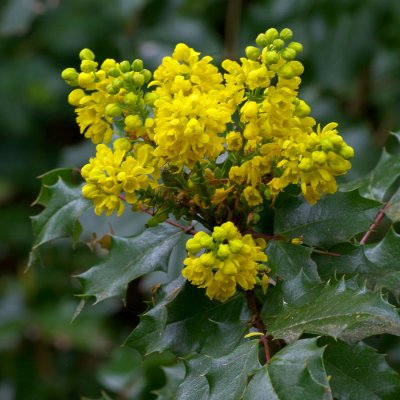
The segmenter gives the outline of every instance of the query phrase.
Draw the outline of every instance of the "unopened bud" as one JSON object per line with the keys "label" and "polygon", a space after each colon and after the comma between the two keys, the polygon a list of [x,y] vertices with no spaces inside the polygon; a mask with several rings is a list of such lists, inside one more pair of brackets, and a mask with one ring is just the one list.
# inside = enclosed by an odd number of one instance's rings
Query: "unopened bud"
{"label": "unopened bud", "polygon": [[263,60],[267,65],[276,64],[279,60],[279,54],[275,51],[267,51],[263,52]]}
{"label": "unopened bud", "polygon": [[291,42],[288,44],[288,48],[293,49],[297,54],[303,51],[303,47],[301,43],[297,42]]}
{"label": "unopened bud", "polygon": [[271,44],[274,40],[278,38],[279,34],[276,28],[270,28],[265,32],[265,36],[267,40],[268,44]]}
{"label": "unopened bud", "polygon": [[140,59],[136,59],[132,62],[131,66],[132,70],[136,72],[139,72],[143,70],[143,61]]}
{"label": "unopened bud", "polygon": [[350,159],[354,157],[354,150],[351,146],[345,145],[347,146],[342,147],[339,153],[344,159]]}
{"label": "unopened bud", "polygon": [[122,112],[121,107],[116,103],[109,103],[105,108],[105,113],[108,117],[113,118],[119,116]]}
{"label": "unopened bud", "polygon": [[95,59],[95,55],[94,54],[90,49],[85,48],[81,50],[79,54],[79,58],[82,60],[89,60],[93,61]]}
{"label": "unopened bud", "polygon": [[143,74],[138,72],[134,72],[133,76],[133,80],[135,84],[135,85],[139,86],[143,86],[145,82],[145,79]]}
{"label": "unopened bud", "polygon": [[285,45],[284,41],[281,39],[275,39],[272,44],[273,44],[274,48],[277,50],[282,50]]}
{"label": "unopened bud", "polygon": [[131,70],[131,66],[129,62],[130,61],[125,60],[119,63],[119,67],[122,73],[125,73],[130,71]]}
{"label": "unopened bud", "polygon": [[130,115],[125,118],[125,124],[128,128],[133,129],[137,129],[141,127],[142,127],[143,124],[141,118],[137,115]]}
{"label": "unopened bud", "polygon": [[291,61],[295,59],[296,55],[296,51],[292,49],[288,48],[286,48],[282,51],[281,55],[283,59],[287,61]]}
{"label": "unopened bud", "polygon": [[72,86],[77,86],[78,84],[78,77],[79,73],[74,69],[76,68],[67,68],[63,70],[61,74],[62,79],[69,85]]}
{"label": "unopened bud", "polygon": [[283,28],[285,29],[282,29],[279,35],[282,40],[286,41],[291,39],[293,35],[292,30],[288,28]]}
{"label": "unopened bud", "polygon": [[256,44],[261,47],[266,47],[268,45],[268,41],[266,35],[263,33],[262,33],[258,35],[256,39]]}
{"label": "unopened bud", "polygon": [[259,48],[254,46],[247,46],[245,50],[246,56],[251,60],[255,61],[260,56],[261,52]]}

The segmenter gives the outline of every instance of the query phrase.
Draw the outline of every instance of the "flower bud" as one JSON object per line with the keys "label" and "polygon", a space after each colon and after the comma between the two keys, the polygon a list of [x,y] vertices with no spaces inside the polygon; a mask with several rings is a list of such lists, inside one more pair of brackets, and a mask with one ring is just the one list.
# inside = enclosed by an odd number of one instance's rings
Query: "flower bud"
{"label": "flower bud", "polygon": [[113,80],[112,85],[114,89],[118,90],[122,88],[124,83],[122,79],[117,78]]}
{"label": "flower bud", "polygon": [[247,57],[251,60],[255,61],[260,56],[261,52],[259,48],[257,47],[251,46],[247,46],[245,50],[245,53]]}
{"label": "flower bud", "polygon": [[89,73],[81,72],[78,76],[78,85],[83,88],[87,88],[94,84],[94,77],[93,73]]}
{"label": "flower bud", "polygon": [[231,254],[231,252],[228,244],[222,244],[218,246],[217,257],[223,260],[227,259]]}
{"label": "flower bud", "polygon": [[258,112],[258,106],[256,102],[254,101],[248,101],[242,106],[241,110],[241,114],[245,116],[245,117],[249,119],[254,118],[257,116]]}
{"label": "flower bud", "polygon": [[72,86],[77,86],[78,84],[78,77],[79,73],[77,72],[75,68],[67,68],[63,70],[61,74],[62,79],[69,85]]}
{"label": "flower bud", "polygon": [[239,239],[234,239],[229,241],[229,247],[231,252],[235,254],[240,252],[242,249],[244,245],[244,243]]}
{"label": "flower bud", "polygon": [[311,109],[309,105],[302,100],[299,100],[294,112],[294,115],[300,118],[303,118],[309,115],[311,111]]}
{"label": "flower bud", "polygon": [[268,43],[269,44],[271,44],[274,40],[278,38],[279,34],[276,28],[270,28],[265,32],[265,36]]}
{"label": "flower bud", "polygon": [[144,98],[145,104],[152,106],[156,100],[157,100],[159,96],[154,92],[149,92],[145,94]]}
{"label": "flower bud", "polygon": [[143,123],[141,119],[138,115],[128,115],[125,119],[125,124],[128,128],[133,129],[137,129],[143,126]]}
{"label": "flower bud", "polygon": [[112,84],[108,84],[106,88],[106,92],[111,95],[114,95],[118,93],[119,92],[119,88],[115,88]]}
{"label": "flower bud", "polygon": [[95,59],[95,55],[94,54],[90,49],[85,48],[81,50],[79,54],[79,58],[82,60],[89,60],[93,61]]}
{"label": "flower bud", "polygon": [[292,70],[295,76],[300,76],[304,71],[304,67],[301,62],[297,61],[291,61],[287,64],[292,68]]}
{"label": "flower bud", "polygon": [[140,59],[136,59],[132,62],[131,67],[133,71],[138,72],[142,71],[144,66],[143,65],[143,61]]}
{"label": "flower bud", "polygon": [[107,75],[113,77],[118,77],[121,73],[121,72],[118,68],[112,67],[107,70]]}
{"label": "flower bud", "polygon": [[287,61],[291,61],[295,59],[296,55],[296,51],[292,49],[288,48],[286,48],[282,51],[281,55],[283,59]]}
{"label": "flower bud", "polygon": [[135,84],[135,85],[140,86],[140,87],[144,85],[145,81],[145,78],[143,74],[138,72],[134,72],[133,76],[133,80]]}
{"label": "flower bud", "polygon": [[348,161],[344,159],[335,153],[331,151],[328,154],[328,163],[329,167],[333,170],[334,173],[339,174],[343,174],[348,171],[351,167],[351,163]]}
{"label": "flower bud", "polygon": [[144,82],[146,83],[150,81],[152,79],[152,75],[151,71],[148,70],[148,69],[144,69],[141,71],[141,75],[142,74],[144,78]]}
{"label": "flower bud", "polygon": [[227,232],[221,227],[218,226],[214,227],[212,235],[213,239],[218,242],[222,242],[226,239],[227,235]]}
{"label": "flower bud", "polygon": [[268,65],[275,64],[279,61],[279,54],[275,51],[263,51],[263,59],[264,63]]}
{"label": "flower bud", "polygon": [[258,35],[256,39],[256,44],[261,47],[266,47],[268,45],[268,41],[266,35],[263,33],[262,33]]}
{"label": "flower bud", "polygon": [[288,48],[293,49],[297,54],[303,51],[303,47],[301,43],[297,42],[291,42],[288,44]]}
{"label": "flower bud", "polygon": [[354,157],[354,150],[351,146],[345,145],[347,146],[342,147],[339,153],[344,159],[350,159]]}
{"label": "flower bud", "polygon": [[278,76],[285,79],[289,79],[293,78],[295,74],[294,73],[292,69],[289,64],[285,64],[281,66],[278,71]]}
{"label": "flower bud", "polygon": [[86,95],[84,91],[81,89],[73,89],[75,90],[71,91],[68,97],[68,101],[71,105],[76,107],[79,106],[80,100]]}
{"label": "flower bud", "polygon": [[283,28],[285,29],[282,29],[279,35],[282,40],[286,41],[291,39],[293,35],[292,30],[288,28]]}
{"label": "flower bud", "polygon": [[284,41],[281,39],[275,39],[272,44],[273,44],[273,47],[277,50],[282,50],[285,45]]}
{"label": "flower bud", "polygon": [[86,72],[87,73],[96,71],[96,70],[98,63],[94,61],[90,60],[82,60],[80,67],[82,72]]}
{"label": "flower bud", "polygon": [[201,246],[207,249],[212,249],[214,246],[214,242],[213,238],[209,235],[205,235],[201,237],[200,242]]}
{"label": "flower bud", "polygon": [[131,66],[129,62],[130,61],[125,60],[119,63],[119,67],[122,73],[125,73],[130,71],[131,70]]}
{"label": "flower bud", "polygon": [[118,116],[122,113],[122,109],[121,108],[117,103],[109,103],[105,108],[105,113],[108,117],[113,118]]}
{"label": "flower bud", "polygon": [[191,253],[195,253],[199,252],[202,248],[202,247],[198,240],[194,238],[190,238],[186,243],[186,250]]}
{"label": "flower bud", "polygon": [[114,68],[115,68],[116,64],[116,61],[113,59],[105,59],[101,65],[101,70],[106,71],[104,72],[108,73],[109,69]]}
{"label": "flower bud", "polygon": [[135,93],[131,92],[129,92],[125,95],[124,100],[125,104],[129,106],[129,107],[133,107],[137,104],[138,98],[138,97]]}

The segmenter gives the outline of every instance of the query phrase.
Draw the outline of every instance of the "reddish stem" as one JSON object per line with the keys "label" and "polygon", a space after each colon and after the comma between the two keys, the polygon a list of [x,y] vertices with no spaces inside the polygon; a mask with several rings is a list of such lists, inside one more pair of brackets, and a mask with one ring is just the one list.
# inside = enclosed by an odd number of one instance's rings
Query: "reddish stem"
{"label": "reddish stem", "polygon": [[373,232],[374,232],[379,225],[382,221],[385,215],[386,210],[390,207],[391,203],[389,201],[384,204],[384,205],[379,211],[376,216],[373,223],[371,225],[364,235],[360,241],[360,245],[365,245]]}
{"label": "reddish stem", "polygon": [[268,339],[266,332],[265,326],[260,316],[254,292],[250,291],[246,291],[246,297],[248,304],[252,311],[253,315],[252,321],[252,325],[258,329],[263,335],[260,339],[263,345],[265,358],[265,363],[269,363],[271,357],[269,348]]}

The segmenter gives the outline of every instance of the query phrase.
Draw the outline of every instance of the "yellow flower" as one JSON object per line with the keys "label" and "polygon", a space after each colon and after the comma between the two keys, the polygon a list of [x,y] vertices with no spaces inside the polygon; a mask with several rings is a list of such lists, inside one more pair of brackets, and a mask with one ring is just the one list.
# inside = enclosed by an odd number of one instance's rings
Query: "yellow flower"
{"label": "yellow flower", "polygon": [[242,236],[234,224],[229,221],[219,226],[214,227],[212,235],[199,231],[193,238],[188,240],[186,247],[188,251],[188,256],[184,261],[185,267],[182,271],[182,275],[195,285],[206,289],[206,295],[211,299],[215,299],[224,302],[235,294],[238,285],[245,290],[251,290],[255,286],[261,265],[268,260],[264,251],[265,241],[256,241],[249,235]]}
{"label": "yellow flower", "polygon": [[96,215],[101,215],[103,211],[109,216],[113,211],[117,211],[117,216],[121,215],[124,209],[124,204],[120,194],[125,193],[125,200],[131,204],[135,204],[138,199],[138,192],[146,189],[151,185],[155,183],[147,176],[154,171],[154,167],[146,165],[149,157],[150,146],[146,145],[139,146],[135,150],[135,154],[136,158],[127,154],[131,147],[128,139],[119,139],[114,144],[114,151],[102,143],[96,147],[96,157],[90,159],[88,163],[82,168],[81,173],[86,182],[82,189],[83,196],[93,200]]}
{"label": "yellow flower", "polygon": [[256,206],[260,204],[262,204],[263,200],[258,190],[251,186],[249,186],[244,189],[243,194],[244,197],[247,203],[250,207]]}

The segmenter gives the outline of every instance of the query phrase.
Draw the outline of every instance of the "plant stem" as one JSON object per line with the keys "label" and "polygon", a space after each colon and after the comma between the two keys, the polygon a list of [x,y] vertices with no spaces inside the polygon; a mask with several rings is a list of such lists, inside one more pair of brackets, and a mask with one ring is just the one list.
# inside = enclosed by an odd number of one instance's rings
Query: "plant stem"
{"label": "plant stem", "polygon": [[385,215],[386,210],[390,207],[391,203],[389,201],[384,204],[384,205],[379,211],[376,216],[373,223],[370,226],[360,241],[360,245],[365,245],[367,242],[371,235],[376,229],[382,221]]}
{"label": "plant stem", "polygon": [[265,363],[269,363],[271,357],[270,354],[268,339],[266,332],[265,326],[261,318],[257,305],[257,301],[255,295],[253,291],[246,291],[246,296],[247,302],[253,314],[252,322],[253,326],[257,328],[263,335],[260,339],[263,345],[265,359]]}

